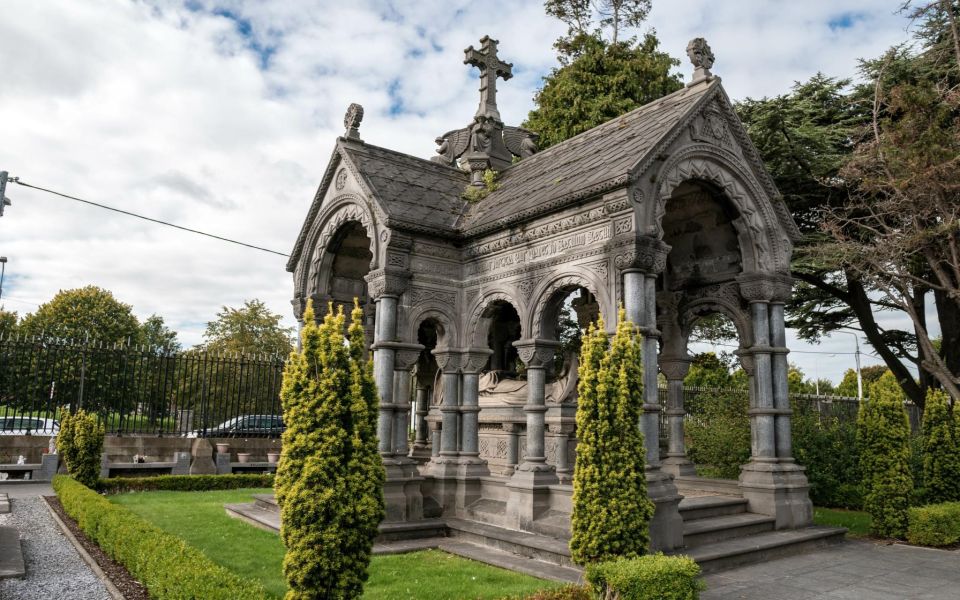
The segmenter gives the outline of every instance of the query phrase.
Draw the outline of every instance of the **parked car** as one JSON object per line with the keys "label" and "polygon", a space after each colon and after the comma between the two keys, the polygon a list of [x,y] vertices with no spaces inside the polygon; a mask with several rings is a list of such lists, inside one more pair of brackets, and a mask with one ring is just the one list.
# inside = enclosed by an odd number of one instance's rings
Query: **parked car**
{"label": "parked car", "polygon": [[188,433],[187,437],[194,438],[202,436],[207,437],[279,437],[286,428],[280,415],[242,415],[226,421],[206,430],[196,430]]}
{"label": "parked car", "polygon": [[46,419],[33,417],[19,416],[9,416],[7,417],[0,417],[0,435],[51,435],[55,436],[59,431],[59,423],[52,419]]}

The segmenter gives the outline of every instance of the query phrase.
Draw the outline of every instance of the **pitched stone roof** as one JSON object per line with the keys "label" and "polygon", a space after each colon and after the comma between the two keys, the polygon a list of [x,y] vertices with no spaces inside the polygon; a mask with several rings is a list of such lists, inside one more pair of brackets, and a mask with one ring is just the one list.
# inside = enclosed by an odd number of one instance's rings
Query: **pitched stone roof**
{"label": "pitched stone roof", "polygon": [[709,83],[682,89],[587,131],[521,161],[501,172],[499,178],[500,187],[481,201],[469,206],[459,228],[466,234],[475,235],[552,210],[559,205],[624,185],[632,168],[668,137],[668,133],[699,105],[720,89],[719,77]]}
{"label": "pitched stone roof", "polygon": [[461,197],[469,182],[469,175],[462,171],[433,162],[376,146],[342,139],[339,145],[347,159],[352,163],[374,196],[380,200],[381,206],[386,213],[388,226],[440,235],[452,236],[456,235],[456,224],[468,203]]}

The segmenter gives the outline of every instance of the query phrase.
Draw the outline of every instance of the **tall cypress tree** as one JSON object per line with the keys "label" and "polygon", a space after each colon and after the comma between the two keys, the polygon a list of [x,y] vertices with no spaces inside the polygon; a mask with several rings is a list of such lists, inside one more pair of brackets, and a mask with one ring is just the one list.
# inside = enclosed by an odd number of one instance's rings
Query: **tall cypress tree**
{"label": "tall cypress tree", "polygon": [[278,467],[275,488],[282,519],[281,536],[287,550],[282,568],[290,586],[286,599],[357,598],[361,596],[377,527],[384,514],[382,487],[385,475],[376,446],[376,426],[377,396],[370,363],[363,358],[364,346],[361,309],[355,304],[348,333],[349,346],[344,343],[345,318],[342,310],[334,311],[331,305],[321,325],[316,325],[312,305],[305,311],[301,351],[292,354],[284,373],[281,397],[287,428],[283,436],[283,453]]}
{"label": "tall cypress tree", "polygon": [[936,503],[960,500],[960,456],[956,439],[955,416],[951,414],[947,395],[941,390],[928,390],[926,403],[923,416],[923,430],[924,440],[923,469],[925,500],[931,503]]}
{"label": "tall cypress tree", "polygon": [[625,313],[621,308],[616,333],[609,348],[602,318],[589,328],[582,347],[579,368],[577,423],[578,445],[574,476],[571,553],[577,563],[586,564],[616,557],[633,557],[645,553],[649,544],[649,523],[655,508],[647,496],[645,473],[645,452],[643,436],[639,428],[643,399],[640,339],[633,324],[626,320]]}
{"label": "tall cypress tree", "polygon": [[871,516],[871,532],[879,536],[901,538],[905,535],[908,522],[909,501],[913,488],[913,482],[910,466],[910,425],[903,404],[903,394],[893,374],[889,371],[870,387],[869,399],[865,401],[859,413],[857,437],[860,448],[864,488],[864,508]]}

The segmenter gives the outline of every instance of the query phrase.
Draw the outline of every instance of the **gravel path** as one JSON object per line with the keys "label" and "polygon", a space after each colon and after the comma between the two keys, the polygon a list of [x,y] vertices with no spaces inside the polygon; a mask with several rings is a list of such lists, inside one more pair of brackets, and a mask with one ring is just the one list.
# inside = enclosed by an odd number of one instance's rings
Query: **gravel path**
{"label": "gravel path", "polygon": [[0,598],[7,600],[109,600],[110,596],[102,582],[93,574],[51,517],[48,508],[40,497],[11,499],[12,513],[0,515],[0,525],[14,526],[19,530],[26,566],[27,576],[23,579],[0,579]]}

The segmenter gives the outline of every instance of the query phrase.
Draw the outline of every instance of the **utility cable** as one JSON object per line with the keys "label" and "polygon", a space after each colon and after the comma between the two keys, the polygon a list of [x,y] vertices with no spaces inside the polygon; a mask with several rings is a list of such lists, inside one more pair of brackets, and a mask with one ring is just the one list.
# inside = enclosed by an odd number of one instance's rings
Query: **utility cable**
{"label": "utility cable", "polygon": [[12,183],[15,183],[19,185],[90,205],[137,218],[184,231],[231,243],[273,254],[289,258],[288,254],[247,243],[190,228],[153,218],[131,212],[73,196],[38,186],[26,183],[15,177],[8,180]]}

